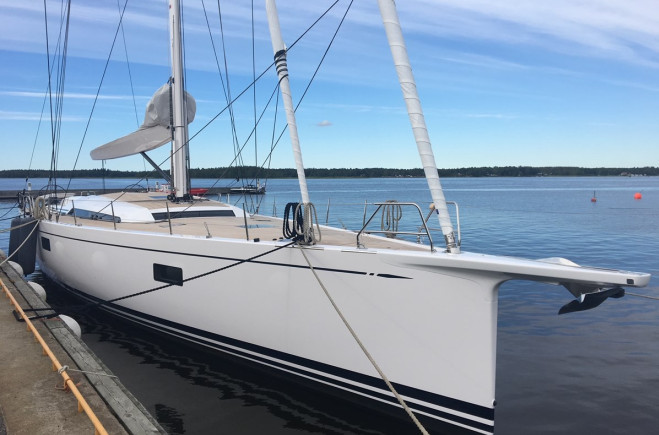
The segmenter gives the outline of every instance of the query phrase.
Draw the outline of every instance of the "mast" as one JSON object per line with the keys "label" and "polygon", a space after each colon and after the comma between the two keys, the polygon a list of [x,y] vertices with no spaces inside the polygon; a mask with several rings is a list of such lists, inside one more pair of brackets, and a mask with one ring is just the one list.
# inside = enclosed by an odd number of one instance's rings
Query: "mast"
{"label": "mast", "polygon": [[184,96],[183,51],[181,37],[180,0],[170,0],[169,11],[172,69],[172,73],[170,81],[172,112],[172,154],[171,163],[172,185],[173,194],[177,201],[190,199],[189,188],[189,175],[188,126],[187,111],[185,106],[186,102]]}
{"label": "mast", "polygon": [[435,160],[415,82],[406,49],[395,5],[393,0],[378,0],[383,22],[406,105],[415,139],[433,201],[438,213],[439,223],[446,242],[448,253],[459,253],[460,249],[456,242],[456,238],[439,178]]}
{"label": "mast", "polygon": [[310,203],[307,187],[297,129],[294,109],[290,87],[286,59],[286,48],[281,33],[275,0],[266,0],[266,9],[274,54],[275,62],[287,119],[288,126],[296,167],[303,204]]}

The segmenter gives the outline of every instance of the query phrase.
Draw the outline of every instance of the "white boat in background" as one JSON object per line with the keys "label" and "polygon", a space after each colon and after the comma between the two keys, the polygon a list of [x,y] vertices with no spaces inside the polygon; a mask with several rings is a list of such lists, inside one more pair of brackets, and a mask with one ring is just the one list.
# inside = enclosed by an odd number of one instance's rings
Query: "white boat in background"
{"label": "white boat in background", "polygon": [[[300,184],[301,204],[290,207],[286,219],[248,214],[241,208],[191,195],[188,174],[188,124],[194,117],[194,100],[184,92],[179,0],[171,0],[172,79],[155,94],[148,107],[145,122],[139,131],[93,150],[92,157],[101,160],[146,152],[172,141],[171,194],[155,192],[70,196],[53,205],[46,196],[26,200],[26,210],[39,220],[37,255],[41,270],[67,289],[117,315],[165,333],[342,390],[362,398],[405,409],[421,429],[436,423],[456,426],[474,433],[493,434],[494,424],[498,288],[507,280],[529,280],[563,285],[577,300],[567,311],[588,308],[611,296],[622,296],[624,286],[641,287],[649,284],[650,274],[580,266],[563,258],[532,260],[463,252],[444,198],[393,0],[378,1],[445,245],[436,247],[421,215],[421,233],[430,243],[425,245],[395,237],[378,236],[376,230],[356,232],[315,224],[302,164],[283,41],[273,0],[266,0],[274,53]],[[419,210],[416,204],[394,204]],[[386,230],[388,236],[397,236],[396,230]]]}
{"label": "white boat in background", "polygon": [[236,187],[231,187],[229,190],[230,193],[235,194],[254,194],[261,195],[266,193],[266,185],[259,182],[258,181],[256,185],[252,184],[247,184],[242,186]]}

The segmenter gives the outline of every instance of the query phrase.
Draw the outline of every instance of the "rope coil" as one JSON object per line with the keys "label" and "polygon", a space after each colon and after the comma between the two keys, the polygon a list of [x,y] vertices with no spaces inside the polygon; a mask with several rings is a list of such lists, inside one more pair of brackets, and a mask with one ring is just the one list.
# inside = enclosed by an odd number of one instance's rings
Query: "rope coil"
{"label": "rope coil", "polygon": [[33,211],[33,215],[35,219],[40,220],[44,219],[48,217],[48,210],[45,197],[39,196],[34,200]]}
{"label": "rope coil", "polygon": [[401,205],[395,200],[387,200],[385,205],[383,205],[381,219],[381,231],[385,232],[386,237],[390,238],[394,238],[396,233],[398,232],[399,222],[402,218],[403,213]]}
{"label": "rope coil", "polygon": [[[315,207],[313,203],[287,203],[284,211],[283,226],[283,236],[288,239],[291,239],[303,245],[312,245],[318,243],[322,238]],[[291,213],[292,215],[292,223],[291,220]]]}

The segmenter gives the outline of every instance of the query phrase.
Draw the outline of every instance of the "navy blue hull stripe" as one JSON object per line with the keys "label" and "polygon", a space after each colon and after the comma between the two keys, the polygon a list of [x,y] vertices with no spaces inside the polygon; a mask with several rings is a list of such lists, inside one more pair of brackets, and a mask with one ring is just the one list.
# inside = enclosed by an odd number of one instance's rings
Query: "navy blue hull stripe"
{"label": "navy blue hull stripe", "polygon": [[[224,346],[223,343],[218,343],[215,339],[211,342],[184,334],[170,329],[165,329],[150,322],[146,322],[141,319],[137,319],[132,316],[128,317],[121,313],[114,312],[113,314],[118,315],[157,330],[197,344],[202,345],[237,356],[245,358],[289,372],[310,378],[314,380],[353,392],[360,393],[368,397],[377,399],[393,405],[399,406],[398,401],[394,398],[379,391],[375,391],[363,388],[359,386],[331,378],[294,367],[252,354]],[[411,408],[440,418],[492,433],[493,431],[493,425],[484,424],[449,413],[438,410],[422,405],[414,403],[407,403]],[[399,392],[402,389],[400,384],[396,384],[396,388]],[[112,311],[111,307],[108,311]]]}

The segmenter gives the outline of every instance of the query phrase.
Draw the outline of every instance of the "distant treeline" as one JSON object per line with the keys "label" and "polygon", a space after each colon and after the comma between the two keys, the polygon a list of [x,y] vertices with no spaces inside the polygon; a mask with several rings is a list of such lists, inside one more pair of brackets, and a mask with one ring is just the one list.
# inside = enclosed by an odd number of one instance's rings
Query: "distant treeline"
{"label": "distant treeline", "polygon": [[[476,167],[438,170],[439,177],[525,177],[548,176],[659,176],[659,167],[625,168],[600,168],[512,166],[496,167]],[[308,178],[374,178],[397,177],[424,177],[423,169],[360,168],[334,168],[330,169],[318,168],[306,168],[305,173]],[[191,178],[227,178],[254,179],[295,178],[297,174],[295,169],[269,169],[253,167],[232,167],[228,168],[212,168],[190,169]],[[161,178],[155,172],[106,170],[100,169],[84,169],[72,171],[57,171],[56,178],[143,178],[146,174],[150,178]],[[47,170],[0,170],[0,178],[48,178],[51,173]]]}

